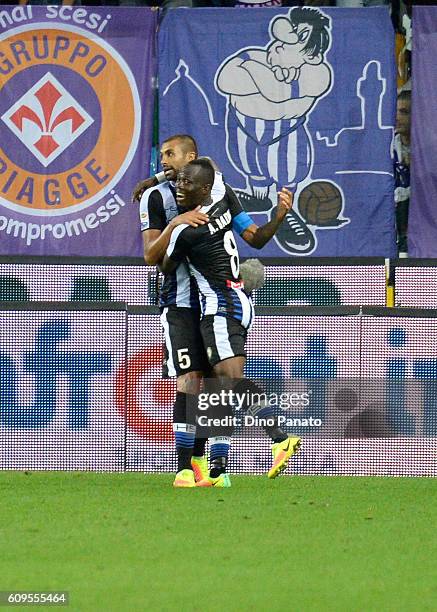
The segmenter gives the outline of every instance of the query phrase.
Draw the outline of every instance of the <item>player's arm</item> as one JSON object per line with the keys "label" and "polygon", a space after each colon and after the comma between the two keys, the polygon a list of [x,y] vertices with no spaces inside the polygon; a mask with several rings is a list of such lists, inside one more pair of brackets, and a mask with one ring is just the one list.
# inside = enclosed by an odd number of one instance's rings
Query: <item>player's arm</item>
{"label": "player's arm", "polygon": [[159,240],[160,236],[165,230],[167,223],[162,196],[158,189],[148,189],[141,198],[139,210],[140,216],[140,228],[142,233],[143,243],[143,250],[144,258],[147,264],[152,265],[156,265],[156,249],[159,253],[159,245],[154,251],[154,243]]}
{"label": "player's arm", "polygon": [[143,239],[143,247],[144,259],[148,265],[157,265],[163,258],[171,236],[172,230],[180,224],[187,224],[193,227],[197,227],[208,221],[208,215],[204,214],[199,211],[200,207],[182,214],[175,217],[167,224],[164,208],[163,209],[162,197],[159,191],[151,189],[145,192],[141,198],[140,211],[141,228]]}
{"label": "player's arm", "polygon": [[193,210],[179,215],[170,221],[163,231],[152,230],[144,231],[143,235],[144,257],[147,264],[152,265],[158,265],[163,258],[170,241],[173,229],[182,224],[186,224],[192,227],[197,227],[208,222],[208,216],[200,211],[200,206]]}
{"label": "player's arm", "polygon": [[270,221],[261,227],[254,223],[253,219],[243,209],[237,197],[230,186],[226,184],[226,198],[232,217],[232,229],[242,237],[253,248],[260,249],[273,237],[286,215],[292,207],[293,194],[284,187],[278,195],[278,205],[276,211],[275,217]]}
{"label": "player's arm", "polygon": [[145,191],[150,188],[158,186],[160,184],[172,179],[173,177],[166,176],[169,171],[162,171],[153,176],[143,180],[139,181],[134,188],[132,194],[132,202],[140,202],[142,196]]}
{"label": "player's arm", "polygon": [[283,188],[278,194],[278,203],[275,215],[272,219],[263,226],[259,226],[255,224],[250,225],[240,234],[244,241],[254,248],[259,249],[263,248],[267,242],[269,242],[276,232],[287,214],[292,209],[293,195],[287,188]]}
{"label": "player's arm", "polygon": [[171,237],[160,266],[161,271],[165,274],[173,272],[189,252],[189,244],[186,238],[187,228],[190,227],[186,224],[180,224],[179,226],[172,228]]}
{"label": "player's arm", "polygon": [[132,193],[132,202],[140,202],[142,196],[145,191],[150,188],[157,186],[158,182],[155,176],[154,176],[147,179],[139,181],[135,186]]}
{"label": "player's arm", "polygon": [[143,245],[145,262],[149,265],[158,265],[165,253],[165,251],[170,239],[172,228],[171,226],[167,226],[163,231],[150,229],[143,232]]}

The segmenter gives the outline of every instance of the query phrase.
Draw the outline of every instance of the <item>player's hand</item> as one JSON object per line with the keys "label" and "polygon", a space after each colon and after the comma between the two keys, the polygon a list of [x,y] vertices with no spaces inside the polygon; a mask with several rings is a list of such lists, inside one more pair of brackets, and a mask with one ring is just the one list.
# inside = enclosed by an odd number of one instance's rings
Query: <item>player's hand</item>
{"label": "player's hand", "polygon": [[287,213],[291,210],[293,202],[293,193],[289,190],[287,188],[283,187],[279,193],[278,191],[278,204],[276,210],[276,217],[280,222],[284,219]]}
{"label": "player's hand", "polygon": [[151,187],[156,186],[157,182],[155,177],[152,177],[139,182],[135,187],[132,193],[132,202],[139,202],[145,190]]}
{"label": "player's hand", "polygon": [[173,218],[171,222],[172,226],[176,226],[182,224],[187,224],[193,227],[197,227],[205,224],[209,221],[209,217],[204,213],[200,212],[201,205],[194,209],[181,214],[174,218]]}
{"label": "player's hand", "polygon": [[167,181],[176,181],[177,177],[177,171],[173,168],[164,168],[163,170]]}

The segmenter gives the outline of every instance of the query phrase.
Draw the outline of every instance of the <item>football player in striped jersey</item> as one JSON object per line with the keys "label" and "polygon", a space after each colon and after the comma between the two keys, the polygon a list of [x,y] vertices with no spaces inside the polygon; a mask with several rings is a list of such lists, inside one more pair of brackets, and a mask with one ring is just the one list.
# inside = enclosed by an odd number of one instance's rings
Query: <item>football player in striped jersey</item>
{"label": "football player in striped jersey", "polygon": [[[225,385],[231,379],[239,381],[233,391],[248,394],[260,393],[260,389],[250,381],[244,378],[246,336],[253,320],[253,305],[244,288],[239,269],[239,256],[232,230],[232,216],[227,198],[214,202],[211,191],[214,180],[214,170],[208,161],[199,159],[190,163],[179,171],[176,184],[176,198],[179,207],[198,211],[208,215],[208,222],[196,227],[183,222],[173,229],[162,265],[163,272],[170,274],[183,263],[188,265],[190,276],[195,279],[200,297],[201,313],[200,330],[209,363],[213,370],[213,375]],[[272,425],[264,428],[273,441],[273,465],[268,477],[276,477],[285,467],[289,458],[297,451],[300,445],[300,438],[289,438],[280,428],[273,414],[273,409],[264,405],[258,405],[256,417],[272,417]],[[216,486],[230,486],[226,470],[230,436],[218,435],[217,446],[211,443],[211,469],[208,479],[203,479],[202,484]],[[279,227],[292,205],[292,193],[283,188],[279,193],[276,213],[270,222],[275,229]]]}

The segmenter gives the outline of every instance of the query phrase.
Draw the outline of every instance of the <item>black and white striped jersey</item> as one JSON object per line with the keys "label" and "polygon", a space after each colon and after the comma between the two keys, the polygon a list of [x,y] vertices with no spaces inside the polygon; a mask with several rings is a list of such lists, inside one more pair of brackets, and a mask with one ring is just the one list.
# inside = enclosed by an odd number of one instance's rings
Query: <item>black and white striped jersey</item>
{"label": "black and white striped jersey", "polygon": [[202,207],[201,211],[207,213],[210,219],[207,224],[195,228],[185,224],[179,225],[173,230],[167,251],[167,255],[172,261],[179,263],[188,260],[190,274],[195,280],[199,291],[202,315],[220,315],[236,319],[245,327],[249,327],[252,319],[252,308],[250,300],[244,291],[239,272],[239,255],[232,229],[233,219],[227,198],[218,202]]}
{"label": "black and white striped jersey", "polygon": [[[140,214],[141,232],[150,229],[156,229],[163,231],[170,221],[176,216],[187,211],[178,207],[176,201],[174,183],[166,182],[145,191],[140,201]],[[161,289],[159,303],[161,307],[173,306],[199,308],[199,294],[198,289],[188,268],[187,262],[184,258],[173,273],[166,275]],[[237,198],[230,187],[224,184],[221,173],[216,172],[214,185],[211,194],[213,204],[223,200],[227,202],[231,216],[233,229],[240,234],[254,221],[243,210]]]}
{"label": "black and white striped jersey", "polygon": [[[172,183],[166,182],[145,191],[140,201],[140,215],[141,231],[152,229],[163,231],[170,221],[180,213],[176,203],[174,187]],[[199,301],[197,287],[190,276],[186,262],[182,262],[174,272],[165,276],[159,295],[159,305],[163,307],[174,305],[180,307],[199,308]]]}

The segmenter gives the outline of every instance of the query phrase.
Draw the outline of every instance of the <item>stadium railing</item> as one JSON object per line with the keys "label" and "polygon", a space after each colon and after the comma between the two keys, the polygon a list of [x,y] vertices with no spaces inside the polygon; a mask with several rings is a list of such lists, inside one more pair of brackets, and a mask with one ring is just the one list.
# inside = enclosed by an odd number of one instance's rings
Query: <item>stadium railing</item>
{"label": "stadium railing", "polygon": [[[1,256],[0,261],[0,300],[97,301],[124,301],[131,305],[156,305],[159,284],[161,280],[154,267],[146,266],[141,258],[25,257]],[[381,258],[351,258],[344,260],[337,258],[290,258],[285,265],[283,259],[261,259],[266,267],[266,284],[259,290],[254,292],[255,305],[264,306],[311,305],[315,306],[366,305],[382,306],[386,304],[386,287],[385,260]]]}

